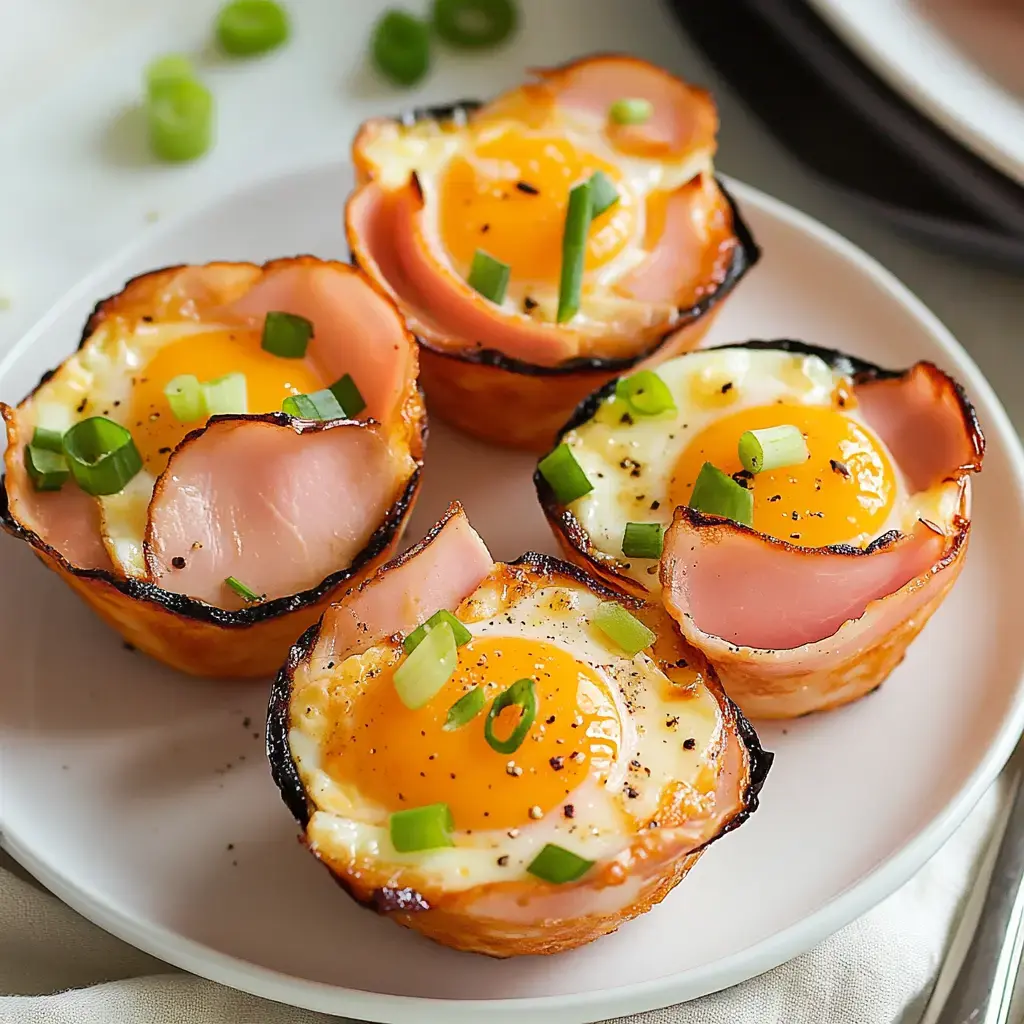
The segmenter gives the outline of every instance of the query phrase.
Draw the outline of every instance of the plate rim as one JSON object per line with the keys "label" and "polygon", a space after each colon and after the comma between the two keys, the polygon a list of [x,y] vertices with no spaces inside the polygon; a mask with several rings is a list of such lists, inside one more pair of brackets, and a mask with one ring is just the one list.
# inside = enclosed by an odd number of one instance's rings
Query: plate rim
{"label": "plate rim", "polygon": [[[878,1],[866,9],[862,0],[853,5],[845,0],[809,0],[816,12],[855,52],[873,70],[903,97],[955,139],[993,167],[1019,184],[1024,186],[1024,148],[1017,154],[1000,141],[1008,134],[1005,130],[986,129],[956,97],[958,90],[937,89],[922,69],[925,61],[905,61],[900,58],[921,48],[922,41],[914,31],[897,31],[900,25],[927,22],[921,16],[902,7],[893,10],[882,26],[871,28],[872,20],[864,14],[879,11]],[[968,87],[982,97],[970,106],[1006,108],[1006,113],[1015,102],[1024,114],[1024,104],[984,75],[975,63],[966,56],[959,56],[959,74],[966,92]],[[939,35],[945,41],[945,33]]]}
{"label": "plate rim", "polygon": [[[67,905],[110,934],[171,965],[228,987],[284,1004],[330,1014],[353,1015],[383,1024],[475,1024],[483,1013],[496,1024],[531,1022],[585,1024],[610,1017],[639,1013],[704,996],[755,977],[801,954],[865,913],[911,878],[951,835],[996,778],[1013,751],[1024,728],[1024,680],[1022,676],[1011,708],[994,740],[962,787],[915,837],[861,879],[809,915],[780,932],[702,968],[614,988],[560,995],[463,1000],[369,992],[291,976],[243,961],[162,927],[144,926],[87,889],[75,885],[4,827],[0,832],[0,846]],[[837,254],[910,313],[941,351],[961,362],[969,393],[985,400],[987,437],[997,438],[1010,457],[1019,506],[1024,510],[1024,448],[1004,408],[976,363],[934,313],[880,262],[833,229],[792,206],[734,178],[723,176],[741,204],[750,204]],[[67,308],[94,293],[98,283],[153,240],[173,232],[201,212],[243,191],[342,168],[343,160],[306,165],[222,191],[135,238],[72,287],[0,358],[0,379]]]}

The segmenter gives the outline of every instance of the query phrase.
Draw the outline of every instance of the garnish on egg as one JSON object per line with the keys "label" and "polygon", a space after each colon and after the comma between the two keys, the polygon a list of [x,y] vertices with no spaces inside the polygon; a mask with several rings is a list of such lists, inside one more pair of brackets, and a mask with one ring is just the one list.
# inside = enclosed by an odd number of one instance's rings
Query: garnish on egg
{"label": "garnish on egg", "polygon": [[653,105],[649,100],[642,98],[634,98],[624,97],[615,101],[610,105],[608,113],[609,119],[616,125],[637,125],[646,123],[653,115]]}

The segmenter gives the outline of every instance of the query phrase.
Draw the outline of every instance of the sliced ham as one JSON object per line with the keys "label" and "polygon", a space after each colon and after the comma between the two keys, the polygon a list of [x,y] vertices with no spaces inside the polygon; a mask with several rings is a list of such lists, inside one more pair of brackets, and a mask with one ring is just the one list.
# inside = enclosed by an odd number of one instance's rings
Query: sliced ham
{"label": "sliced ham", "polygon": [[[668,195],[662,228],[642,241],[650,255],[610,290],[625,300],[615,315],[599,322],[559,325],[541,321],[521,311],[494,305],[468,286],[444,255],[435,226],[436,212],[426,205],[415,175],[401,185],[385,187],[368,155],[371,142],[390,125],[378,119],[367,123],[357,138],[353,153],[363,181],[346,206],[346,230],[351,250],[360,266],[397,300],[417,334],[445,352],[487,349],[533,365],[552,367],[582,357],[633,358],[651,348],[699,298],[714,291],[723,282],[737,244],[730,204],[709,172],[717,119],[711,98],[652,65],[629,57],[604,57],[581,61],[557,70],[536,72],[541,80],[504,95],[471,117],[468,125],[496,118],[524,119],[554,103],[596,116],[595,132],[609,131],[612,144],[634,154],[638,143],[655,150],[642,155],[678,162],[685,157],[692,165],[693,180]],[[609,129],[607,111],[612,101],[625,96],[651,99],[656,113],[644,126]]]}
{"label": "sliced ham", "polygon": [[540,70],[536,72],[543,86],[560,106],[580,111],[604,121],[612,104],[624,97],[649,100],[653,114],[643,125],[609,126],[608,131],[619,145],[631,144],[635,148],[643,146],[648,155],[679,155],[701,150],[714,151],[718,120],[713,100],[705,90],[688,85],[664,70],[634,57],[610,55],[579,60],[559,68]]}
{"label": "sliced ham", "polygon": [[367,280],[347,264],[316,261],[279,261],[273,264],[247,292],[228,306],[226,311],[260,326],[268,311],[282,311],[305,317],[314,324],[315,358],[326,380],[333,381],[350,373],[367,403],[367,410],[359,415],[387,423],[395,417],[416,374],[414,351],[408,344],[406,328],[398,311],[386,296],[367,286]]}
{"label": "sliced ham", "polygon": [[454,610],[494,568],[494,563],[485,544],[469,523],[460,504],[453,502],[441,521],[423,541],[381,569],[355,591],[334,605],[325,613],[314,658],[318,660],[339,660],[362,651],[390,635],[409,632],[439,609]]}
{"label": "sliced ham", "polygon": [[709,658],[730,695],[751,718],[785,718],[841,705],[877,688],[903,657],[907,646],[935,611],[961,571],[970,528],[970,473],[980,469],[985,444],[971,407],[956,384],[931,364],[921,363],[898,377],[862,373],[854,391],[862,414],[888,446],[913,494],[928,490],[935,507],[949,510],[941,524],[919,521],[908,535],[886,535],[864,550],[795,547],[745,527],[683,507],[677,509],[666,537],[660,572],[665,606],[678,623],[685,637]]}
{"label": "sliced ham", "polygon": [[410,459],[397,457],[376,425],[345,423],[298,426],[282,417],[215,420],[180,444],[159,480],[150,505],[145,550],[151,580],[163,588],[222,607],[241,607],[244,602],[224,585],[231,575],[259,594],[271,599],[310,590],[331,574],[350,567],[400,495],[412,467]]}

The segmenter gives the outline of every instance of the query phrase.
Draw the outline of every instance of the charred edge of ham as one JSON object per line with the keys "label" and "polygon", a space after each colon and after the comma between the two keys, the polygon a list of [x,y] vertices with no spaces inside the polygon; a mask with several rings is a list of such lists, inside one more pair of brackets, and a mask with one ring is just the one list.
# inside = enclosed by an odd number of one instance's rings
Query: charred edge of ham
{"label": "charred edge of ham", "polygon": [[[72,564],[31,530],[22,525],[11,513],[4,477],[0,477],[0,527],[54,561],[65,571],[78,579],[102,581],[131,599],[157,605],[174,614],[228,628],[247,628],[275,617],[291,613],[316,602],[355,575],[382,552],[401,528],[418,490],[423,468],[417,465],[401,494],[388,510],[387,514],[350,566],[329,575],[314,587],[298,593],[233,610],[221,609],[182,594],[170,592],[152,583],[131,577],[124,578],[104,569],[84,569]],[[284,414],[271,413],[237,418],[276,420]],[[332,421],[323,421],[320,428]]]}

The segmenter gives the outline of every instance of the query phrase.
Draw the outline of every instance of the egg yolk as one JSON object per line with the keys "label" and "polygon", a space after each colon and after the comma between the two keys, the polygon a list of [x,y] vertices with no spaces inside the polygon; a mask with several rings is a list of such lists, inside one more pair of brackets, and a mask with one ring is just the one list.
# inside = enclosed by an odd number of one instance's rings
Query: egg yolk
{"label": "egg yolk", "polygon": [[[327,772],[338,780],[356,785],[360,793],[392,811],[441,802],[449,805],[458,830],[506,829],[524,825],[561,805],[588,776],[603,777],[615,760],[621,727],[604,683],[592,668],[551,643],[518,637],[484,637],[473,639],[459,650],[457,669],[443,689],[424,707],[411,711],[400,700],[393,684],[393,669],[381,672],[353,704],[351,719],[330,744],[326,759]],[[484,722],[494,697],[523,677],[534,679],[537,704],[536,717],[520,747],[511,755],[495,751],[485,739]],[[483,688],[488,701],[483,711],[459,729],[442,730],[450,706],[475,685]],[[521,715],[516,707],[507,707],[493,722],[494,735],[502,740],[512,733]]]}
{"label": "egg yolk", "polygon": [[[778,404],[739,410],[712,423],[692,440],[675,467],[668,494],[674,506],[687,504],[702,463],[709,462],[753,490],[753,526],[759,531],[799,546],[815,547],[843,543],[865,546],[882,531],[897,492],[894,471],[884,446],[862,423],[829,407],[795,404]],[[810,457],[800,464],[752,475],[744,473],[738,454],[738,440],[745,431],[792,424],[804,433]]]}
{"label": "egg yolk", "polygon": [[585,256],[585,271],[597,268],[612,260],[635,234],[636,205],[617,168],[592,154],[580,151],[568,139],[510,129],[477,145],[470,155],[453,158],[440,184],[440,228],[443,245],[455,263],[467,268],[478,248],[511,267],[511,278],[558,285],[561,269],[563,232],[570,189],[600,170],[618,187],[620,200],[593,220]]}
{"label": "egg yolk", "polygon": [[205,421],[180,422],[171,409],[163,388],[176,376],[190,373],[203,383],[236,371],[246,377],[248,413],[279,411],[286,397],[317,391],[328,386],[309,359],[284,359],[262,349],[260,332],[244,329],[227,331],[222,330],[191,334],[164,345],[139,371],[133,382],[130,417],[127,423],[146,467],[151,473],[158,474],[165,468],[171,451],[189,432],[202,426]]}

